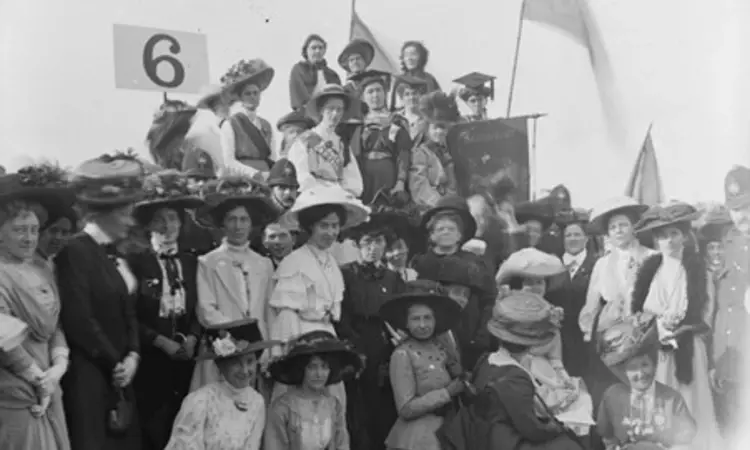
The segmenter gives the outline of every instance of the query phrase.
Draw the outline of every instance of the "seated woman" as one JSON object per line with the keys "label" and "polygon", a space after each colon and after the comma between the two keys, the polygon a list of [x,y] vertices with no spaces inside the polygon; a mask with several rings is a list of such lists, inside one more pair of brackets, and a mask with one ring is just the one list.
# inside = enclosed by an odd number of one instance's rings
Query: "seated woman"
{"label": "seated woman", "polygon": [[337,185],[359,198],[363,191],[363,182],[357,160],[336,132],[336,128],[350,109],[352,98],[340,85],[327,85],[315,92],[307,106],[308,114],[319,123],[314,128],[299,135],[289,149],[288,158],[296,169],[299,188],[301,192],[317,185]]}
{"label": "seated woman", "polygon": [[193,392],[186,397],[174,424],[169,442],[165,450],[259,450],[266,419],[266,406],[262,395],[253,389],[258,367],[258,360],[263,350],[276,345],[271,341],[263,341],[256,321],[249,319],[211,327],[206,330],[205,341],[205,352],[198,356],[199,360],[214,359],[222,375],[222,381],[210,383]]}
{"label": "seated woman", "polygon": [[562,423],[555,419],[538,396],[538,383],[522,362],[531,348],[546,346],[557,337],[557,326],[553,319],[553,307],[539,295],[523,291],[513,293],[495,304],[487,329],[499,342],[494,353],[489,354],[480,364],[472,381],[479,393],[473,404],[474,411],[480,419],[489,423],[490,431],[485,449],[503,448],[531,450],[540,449],[569,450],[579,450],[583,447],[567,433]]}
{"label": "seated woman", "polygon": [[292,67],[289,80],[289,95],[292,110],[304,109],[315,92],[327,84],[334,84],[341,85],[341,80],[338,74],[328,66],[325,57],[327,49],[327,43],[320,35],[311,34],[304,41],[301,52],[303,60],[298,62]]}
{"label": "seated woman", "polygon": [[445,416],[453,410],[453,399],[465,389],[465,378],[460,365],[436,338],[451,328],[460,314],[460,307],[439,284],[425,279],[408,283],[405,292],[394,296],[380,308],[380,316],[395,329],[407,331],[408,338],[400,344],[391,356],[389,372],[399,419],[391,430],[385,442],[388,449],[411,450],[441,450],[436,433],[443,423]]}
{"label": "seated woman", "polygon": [[299,450],[308,449],[349,450],[349,436],[346,425],[345,408],[336,397],[329,393],[326,386],[343,381],[345,377],[358,373],[362,368],[362,359],[349,345],[339,340],[333,335],[324,331],[314,331],[303,335],[291,342],[288,354],[271,364],[269,370],[273,379],[286,385],[294,386],[273,402],[268,412],[264,440],[264,450]]}
{"label": "seated woman", "polygon": [[[560,332],[564,311],[560,308],[555,308],[550,303],[551,318],[555,325],[554,338],[543,345],[531,346],[521,362],[535,378],[538,384],[537,388],[540,395],[558,420],[573,428],[580,435],[588,435],[588,429],[593,423],[593,407],[591,398],[582,380],[577,377],[570,377],[563,364]],[[561,261],[556,257],[533,248],[526,248],[511,255],[500,268],[496,277],[497,285],[511,284],[500,290],[513,295],[509,288],[533,293],[541,297],[547,294],[547,280],[566,271]]]}
{"label": "seated woman", "polygon": [[599,351],[603,361],[624,384],[615,384],[605,391],[597,418],[597,429],[605,444],[607,450],[628,449],[630,445],[650,443],[656,448],[686,448],[691,444],[696,433],[696,424],[682,396],[675,390],[655,380],[658,361],[659,339],[655,321],[652,316],[644,314],[631,317],[605,331],[599,342]]}

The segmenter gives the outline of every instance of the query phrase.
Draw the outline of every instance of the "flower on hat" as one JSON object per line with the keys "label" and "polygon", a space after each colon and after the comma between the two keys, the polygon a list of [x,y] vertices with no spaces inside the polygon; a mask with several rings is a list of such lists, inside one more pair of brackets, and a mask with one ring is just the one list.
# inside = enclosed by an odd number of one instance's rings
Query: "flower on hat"
{"label": "flower on hat", "polygon": [[166,170],[149,175],[144,180],[143,185],[143,189],[146,194],[147,198],[154,199],[177,196],[187,196],[191,194],[190,187],[187,179],[183,174],[176,170]]}
{"label": "flower on hat", "polygon": [[30,186],[62,187],[66,186],[70,179],[70,175],[57,163],[53,163],[48,162],[42,164],[27,166],[18,170],[20,180],[23,185]]}
{"label": "flower on hat", "polygon": [[227,332],[223,337],[219,339],[215,339],[212,344],[212,347],[215,354],[220,357],[225,357],[230,356],[237,351],[237,347],[230,333]]}

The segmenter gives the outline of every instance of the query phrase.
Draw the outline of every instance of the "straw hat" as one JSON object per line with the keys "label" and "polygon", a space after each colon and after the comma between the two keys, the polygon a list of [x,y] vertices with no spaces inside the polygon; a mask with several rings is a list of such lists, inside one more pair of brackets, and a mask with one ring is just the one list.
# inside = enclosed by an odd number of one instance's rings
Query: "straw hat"
{"label": "straw hat", "polygon": [[162,208],[168,208],[180,211],[197,208],[203,205],[204,201],[190,191],[186,174],[173,170],[164,170],[148,176],[144,180],[143,189],[146,199],[136,204],[134,214],[139,223],[143,225],[150,223],[155,212]]}
{"label": "straw hat", "polygon": [[439,283],[429,280],[419,280],[406,283],[406,288],[404,292],[393,296],[380,307],[379,313],[381,318],[397,329],[407,330],[407,317],[409,309],[415,305],[424,305],[432,309],[435,319],[435,325],[434,336],[441,334],[452,328],[461,316],[461,307],[449,296],[447,291]]}
{"label": "straw hat", "polygon": [[202,351],[195,359],[200,360],[218,360],[227,359],[254,353],[259,358],[263,350],[279,345],[281,341],[264,341],[255,319],[246,319],[206,327],[204,338],[205,346],[201,346]]}
{"label": "straw hat", "polygon": [[634,357],[645,354],[659,347],[659,339],[656,320],[652,315],[641,314],[626,318],[601,333],[597,343],[597,349],[603,362],[609,367],[613,367],[623,363]]}
{"label": "straw hat", "polygon": [[337,184],[329,185],[316,185],[308,189],[302,191],[291,208],[281,217],[280,223],[290,229],[296,230],[300,228],[298,216],[300,212],[316,206],[327,205],[338,205],[344,208],[346,215],[346,219],[345,223],[340,225],[342,230],[351,228],[361,224],[367,221],[370,209],[350,193]]}
{"label": "straw hat", "polygon": [[640,234],[652,232],[658,229],[679,224],[690,226],[693,221],[701,217],[702,213],[691,205],[684,202],[675,201],[667,204],[652,206],[641,216],[641,218],[635,226],[636,233]]}
{"label": "straw hat", "polygon": [[590,229],[597,234],[606,235],[607,233],[609,219],[615,215],[622,214],[632,215],[635,221],[639,219],[641,214],[648,210],[648,206],[639,203],[635,200],[626,196],[621,196],[608,199],[593,209],[591,213]]}
{"label": "straw hat", "polygon": [[492,312],[492,317],[487,324],[487,329],[492,335],[505,342],[532,347],[540,346],[548,343],[554,338],[559,327],[562,312],[560,308],[556,308],[539,295],[525,291],[513,291],[510,295],[496,302]]}
{"label": "straw hat", "polygon": [[248,60],[244,59],[239,61],[229,68],[220,80],[225,91],[233,92],[242,87],[248,84],[255,84],[261,92],[265,91],[273,80],[276,71],[271,67],[262,59],[256,59]]}
{"label": "straw hat", "polygon": [[497,283],[502,283],[514,276],[529,277],[549,277],[557,275],[566,271],[565,267],[561,260],[555,256],[539,250],[535,248],[525,248],[511,254],[500,267],[496,275],[495,279]]}
{"label": "straw hat", "polygon": [[329,385],[341,382],[345,375],[359,373],[363,367],[363,361],[352,345],[338,339],[329,332],[319,330],[306,333],[298,337],[293,341],[289,343],[288,352],[282,357],[270,364],[269,371],[274,381],[293,386],[301,385],[304,380],[304,370],[299,361],[318,355],[323,356],[327,359],[333,359],[337,362],[331,365],[331,372],[326,384]]}
{"label": "straw hat", "polygon": [[114,208],[138,202],[145,196],[142,187],[143,179],[145,175],[143,165],[133,154],[119,152],[112,155],[107,154],[84,162],[75,169],[73,175],[73,184],[77,191],[77,197],[79,202],[85,205],[96,207],[110,207]]}
{"label": "straw hat", "polygon": [[[327,84],[315,91],[306,106],[306,110],[309,117],[313,118],[314,120],[319,121],[321,116],[321,109],[326,100],[330,98],[338,98],[344,101],[344,110],[345,112],[349,111],[353,100],[350,93],[341,86],[337,84]],[[343,117],[342,122],[347,118]]]}
{"label": "straw hat", "polygon": [[42,228],[53,223],[62,218],[69,219],[74,228],[78,218],[73,206],[75,201],[75,193],[69,182],[69,176],[59,165],[45,164],[32,165],[19,169],[17,173],[12,174],[0,175],[0,204],[13,200],[22,200],[40,204],[45,211],[47,216],[45,222],[41,224]]}

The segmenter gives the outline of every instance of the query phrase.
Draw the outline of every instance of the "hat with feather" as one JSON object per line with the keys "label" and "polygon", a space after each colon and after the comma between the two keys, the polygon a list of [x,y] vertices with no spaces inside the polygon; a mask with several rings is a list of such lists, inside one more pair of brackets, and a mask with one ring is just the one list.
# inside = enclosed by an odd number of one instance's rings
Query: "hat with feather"
{"label": "hat with feather", "polygon": [[41,163],[20,168],[17,173],[0,175],[0,203],[16,200],[22,200],[37,203],[44,208],[47,215],[45,222],[41,224],[43,229],[63,218],[69,219],[74,227],[77,221],[77,216],[73,207],[75,200],[75,194],[69,182],[70,178],[69,174],[57,164]]}
{"label": "hat with feather", "polygon": [[220,80],[223,85],[225,90],[232,93],[236,93],[245,86],[249,84],[253,84],[257,86],[261,92],[266,90],[274,78],[275,70],[271,67],[262,59],[256,59],[248,60],[244,59],[239,61],[230,67]]}
{"label": "hat with feather", "polygon": [[419,108],[420,112],[427,121],[434,124],[445,125],[451,125],[457,123],[460,119],[460,115],[457,104],[454,97],[441,91],[435,91],[425,95],[420,98]]}
{"label": "hat with feather", "polygon": [[191,191],[186,174],[173,170],[165,170],[149,175],[144,179],[143,188],[145,199],[136,204],[134,214],[138,222],[142,225],[146,225],[151,222],[156,211],[163,208],[175,209],[180,214],[189,209],[195,209],[204,204],[203,200]]}
{"label": "hat with feather", "polygon": [[237,175],[230,175],[206,182],[202,186],[201,195],[205,203],[196,210],[196,220],[200,225],[210,228],[220,228],[227,212],[237,207],[244,206],[250,215],[254,226],[262,226],[275,220],[278,216],[275,207],[269,199],[267,189],[264,185],[252,179]]}
{"label": "hat with feather", "polygon": [[89,208],[102,209],[116,208],[135,203],[143,199],[144,194],[142,188],[145,172],[143,164],[131,149],[126,152],[119,151],[112,154],[107,154],[84,162],[73,171],[73,186],[76,191],[78,202]]}
{"label": "hat with feather", "polygon": [[192,124],[192,120],[198,109],[184,101],[170,99],[165,96],[164,100],[155,113],[150,127],[146,136],[146,141],[151,157],[158,164],[166,168],[181,168],[183,156],[181,145]]}

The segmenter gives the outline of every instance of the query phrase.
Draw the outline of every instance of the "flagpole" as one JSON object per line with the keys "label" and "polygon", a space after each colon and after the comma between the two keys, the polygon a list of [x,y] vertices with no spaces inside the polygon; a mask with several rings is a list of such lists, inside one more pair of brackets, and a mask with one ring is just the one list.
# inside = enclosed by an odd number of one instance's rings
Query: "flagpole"
{"label": "flagpole", "polygon": [[518,64],[520,47],[523,29],[524,16],[526,5],[526,0],[522,0],[522,4],[520,10],[517,36],[513,63],[510,83],[509,90],[506,114],[506,118],[510,117],[512,105],[515,84]]}
{"label": "flagpole", "polygon": [[350,30],[348,39],[351,40],[354,27],[354,19],[356,12],[356,0],[351,0],[351,11],[350,26]]}

